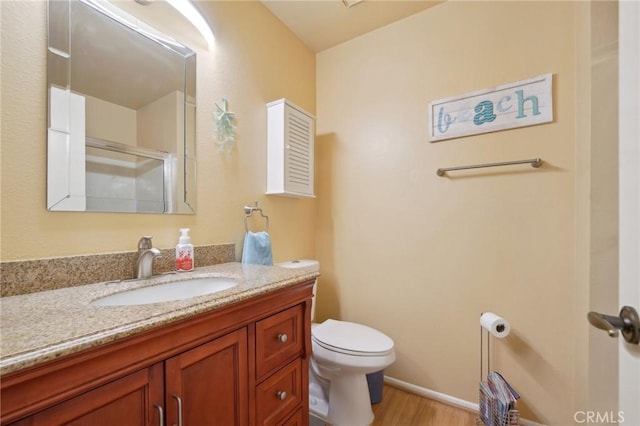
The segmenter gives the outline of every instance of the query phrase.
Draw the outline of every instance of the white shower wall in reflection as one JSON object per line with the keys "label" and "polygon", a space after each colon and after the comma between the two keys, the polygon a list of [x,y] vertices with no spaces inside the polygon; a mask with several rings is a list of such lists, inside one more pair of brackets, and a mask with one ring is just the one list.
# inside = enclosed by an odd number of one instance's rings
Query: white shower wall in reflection
{"label": "white shower wall in reflection", "polygon": [[169,168],[171,163],[170,155],[165,159],[146,158],[137,155],[114,152],[98,148],[88,147],[86,158],[86,171],[87,211],[103,211],[108,209],[119,212],[158,213],[164,212],[168,203],[166,185],[170,183],[170,179],[165,179],[165,168]]}

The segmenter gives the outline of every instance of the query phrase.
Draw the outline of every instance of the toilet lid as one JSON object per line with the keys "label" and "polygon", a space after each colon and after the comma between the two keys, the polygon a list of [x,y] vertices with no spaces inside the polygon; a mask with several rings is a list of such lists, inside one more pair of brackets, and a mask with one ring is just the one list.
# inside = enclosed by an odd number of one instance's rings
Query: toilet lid
{"label": "toilet lid", "polygon": [[333,320],[329,319],[313,328],[312,331],[312,338],[319,344],[327,349],[339,352],[364,355],[377,355],[389,353],[393,348],[393,340],[384,334],[370,327],[355,323]]}

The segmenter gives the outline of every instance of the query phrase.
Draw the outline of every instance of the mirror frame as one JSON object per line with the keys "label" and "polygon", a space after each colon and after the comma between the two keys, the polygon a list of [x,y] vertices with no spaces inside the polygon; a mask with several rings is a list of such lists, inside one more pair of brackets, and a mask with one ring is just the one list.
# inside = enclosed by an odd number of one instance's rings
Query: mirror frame
{"label": "mirror frame", "polygon": [[[47,157],[47,210],[54,211],[121,212],[123,210],[87,210],[86,179],[86,150],[88,137],[85,132],[84,112],[85,104],[84,97],[71,92],[71,41],[72,15],[71,10],[73,3],[83,3],[103,15],[132,30],[139,36],[147,38],[184,57],[184,99],[183,120],[177,124],[182,128],[182,151],[176,154],[178,167],[172,174],[176,179],[164,179],[164,212],[126,211],[132,213],[196,214],[196,154],[195,150],[196,66],[196,55],[194,51],[148,25],[105,0],[48,0],[47,88],[48,102]],[[132,148],[134,152],[145,157],[144,149]],[[148,157],[152,158],[160,151],[148,150]],[[102,141],[113,147],[120,144]],[[165,160],[165,172],[169,168]]]}

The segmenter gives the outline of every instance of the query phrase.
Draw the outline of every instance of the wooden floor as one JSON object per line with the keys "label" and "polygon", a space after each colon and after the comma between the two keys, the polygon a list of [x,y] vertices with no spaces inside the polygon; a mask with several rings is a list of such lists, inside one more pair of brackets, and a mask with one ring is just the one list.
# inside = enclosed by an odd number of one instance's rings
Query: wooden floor
{"label": "wooden floor", "polygon": [[383,398],[381,402],[372,406],[374,411],[375,419],[371,426],[425,426],[429,425],[438,426],[475,426],[477,414],[400,390],[385,384],[383,392]]}

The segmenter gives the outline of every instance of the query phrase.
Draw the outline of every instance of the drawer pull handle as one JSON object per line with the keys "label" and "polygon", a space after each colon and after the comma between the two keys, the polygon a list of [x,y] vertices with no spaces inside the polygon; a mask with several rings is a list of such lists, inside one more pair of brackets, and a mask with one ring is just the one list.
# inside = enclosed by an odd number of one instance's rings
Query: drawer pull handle
{"label": "drawer pull handle", "polygon": [[285,343],[288,339],[288,335],[284,333],[280,333],[282,334],[278,334],[277,338],[280,342]]}
{"label": "drawer pull handle", "polygon": [[279,400],[285,400],[287,397],[287,393],[284,391],[278,391],[276,395]]}

